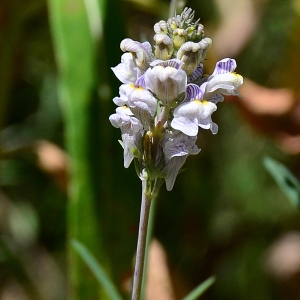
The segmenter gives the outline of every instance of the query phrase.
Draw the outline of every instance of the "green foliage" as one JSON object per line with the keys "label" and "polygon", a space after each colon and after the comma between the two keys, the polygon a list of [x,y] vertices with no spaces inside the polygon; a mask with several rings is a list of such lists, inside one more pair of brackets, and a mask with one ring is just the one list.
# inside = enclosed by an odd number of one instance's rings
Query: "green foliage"
{"label": "green foliage", "polygon": [[278,185],[293,205],[300,209],[300,183],[297,179],[284,165],[269,157],[264,158],[264,164],[266,168],[277,183]]}
{"label": "green foliage", "polygon": [[181,300],[194,300],[201,296],[215,281],[217,279],[213,276],[207,279],[194,289],[186,296]]}
{"label": "green foliage", "polygon": [[97,262],[95,258],[90,252],[83,244],[76,240],[72,240],[72,245],[82,259],[86,264],[97,279],[99,283],[99,284],[103,286],[107,294],[111,300],[121,300],[122,298],[119,294],[116,288],[106,273],[103,267]]}
{"label": "green foliage", "polygon": [[[105,256],[99,245],[100,238],[97,216],[95,212],[96,199],[91,176],[91,164],[89,156],[89,128],[90,116],[89,111],[92,100],[92,93],[96,83],[96,72],[95,68],[96,56],[96,43],[92,29],[94,25],[93,20],[83,1],[71,1],[65,0],[55,1],[49,0],[51,24],[54,42],[54,46],[59,72],[59,92],[65,124],[66,147],[71,159],[69,182],[68,221],[68,238],[80,240],[91,249],[96,250],[101,257]],[[73,248],[69,248],[69,271],[70,299],[97,298],[98,292],[93,280],[85,275],[85,265],[74,252]]]}

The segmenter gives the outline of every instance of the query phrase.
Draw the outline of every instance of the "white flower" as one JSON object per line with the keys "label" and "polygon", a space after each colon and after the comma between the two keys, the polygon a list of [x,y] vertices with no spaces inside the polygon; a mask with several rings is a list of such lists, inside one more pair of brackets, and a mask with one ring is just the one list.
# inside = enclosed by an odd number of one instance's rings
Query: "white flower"
{"label": "white flower", "polygon": [[158,60],[156,60],[153,69],[148,69],[145,74],[145,80],[146,88],[150,90],[158,99],[162,101],[163,105],[167,106],[174,100],[184,95],[186,88],[187,80],[187,76],[185,72],[181,69],[182,62],[176,59],[163,62]]}
{"label": "white flower", "polygon": [[126,105],[130,108],[132,113],[136,116],[147,129],[148,125],[152,122],[156,113],[157,105],[157,101],[151,92],[140,86],[136,86],[133,84],[122,84],[119,90],[121,97],[115,97],[113,100],[116,105],[122,106]]}
{"label": "white flower", "polygon": [[174,110],[174,117],[171,123],[172,128],[179,130],[185,134],[189,136],[196,136],[198,133],[198,127],[205,129],[210,129],[213,134],[217,133],[218,127],[211,119],[211,115],[218,107],[212,102],[206,100],[202,100],[203,92],[197,85],[193,84],[189,84],[187,87],[187,99],[180,105]]}
{"label": "white flower", "polygon": [[121,129],[121,134],[123,143],[124,155],[124,168],[128,168],[134,157],[134,150],[136,149],[140,150],[140,144],[142,136],[143,127],[139,120],[133,116],[133,114],[128,107],[118,107],[115,114],[113,114],[108,118],[113,126]]}
{"label": "white flower", "polygon": [[126,133],[124,134],[122,134],[122,138],[124,151],[124,167],[127,168],[129,167],[131,163],[134,158],[134,153],[133,155],[134,150],[136,147],[136,137],[130,135]]}
{"label": "white flower", "polygon": [[173,53],[173,42],[171,38],[167,35],[162,33],[157,33],[153,38],[156,44],[155,49],[155,56],[159,59],[166,60],[170,59]]}
{"label": "white flower", "polygon": [[152,48],[150,43],[149,42],[145,42],[141,43],[128,38],[126,38],[121,42],[120,47],[123,52],[131,52],[134,57],[136,65],[141,71],[143,74],[148,68],[150,63],[153,59]]}
{"label": "white flower", "polygon": [[172,190],[177,176],[179,171],[185,162],[187,158],[190,154],[194,155],[199,153],[200,151],[196,145],[196,141],[197,137],[193,136],[194,137],[188,136],[177,131],[178,132],[170,132],[166,139],[165,143],[163,147],[163,151],[165,156],[166,166],[164,170],[166,174],[165,180],[166,182],[166,187],[168,191]]}
{"label": "white flower", "polygon": [[238,95],[238,89],[243,83],[243,78],[241,75],[231,72],[233,73],[229,73],[219,74],[214,76],[208,79],[205,86],[205,96],[209,98],[212,95],[216,93],[221,93],[225,95]]}
{"label": "white flower", "polygon": [[152,93],[145,89],[141,87],[139,87],[134,89],[129,98],[128,104],[132,111],[133,111],[134,108],[138,108],[142,110],[147,111],[150,115],[153,118],[156,112],[157,101],[152,94]]}
{"label": "white flower", "polygon": [[243,77],[240,75],[233,72],[236,67],[236,63],[234,59],[226,58],[218,62],[217,63],[214,72],[210,76],[206,78],[203,84],[204,92],[204,97],[207,98],[213,97],[212,96],[217,93],[221,93],[227,95],[238,95],[238,89],[243,83]]}
{"label": "white flower", "polygon": [[134,85],[132,84],[122,84],[119,89],[119,96],[113,98],[113,102],[117,105],[119,106],[123,106],[128,104],[129,97],[131,93],[132,93],[134,89]]}
{"label": "white flower", "polygon": [[121,63],[119,64],[115,67],[111,68],[115,75],[121,82],[126,84],[129,83],[133,83],[136,81],[137,77],[137,66],[133,57],[132,53],[124,53],[121,58]]}
{"label": "white flower", "polygon": [[143,127],[139,120],[136,118],[134,116],[130,109],[128,107],[124,106],[125,107],[120,107],[116,108],[116,113],[111,115],[110,115],[109,119],[111,123],[115,128],[119,128],[121,129],[121,133],[127,133],[131,135],[142,131]]}
{"label": "white flower", "polygon": [[204,38],[204,39],[197,43],[191,42],[187,42],[182,45],[179,49],[177,54],[177,58],[184,62],[184,64],[181,68],[188,74],[186,75],[191,75],[197,67],[199,63],[203,61],[208,48],[211,46],[212,42],[213,41],[209,38]]}

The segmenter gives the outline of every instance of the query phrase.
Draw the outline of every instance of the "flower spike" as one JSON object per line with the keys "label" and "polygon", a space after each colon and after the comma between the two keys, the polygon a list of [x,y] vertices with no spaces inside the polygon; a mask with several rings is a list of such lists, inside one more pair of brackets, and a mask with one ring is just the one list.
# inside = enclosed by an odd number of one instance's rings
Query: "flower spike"
{"label": "flower spike", "polygon": [[154,25],[154,41],[153,48],[148,41],[142,43],[128,38],[122,41],[120,47],[124,53],[121,58],[121,63],[111,69],[122,84],[119,89],[119,96],[113,98],[113,102],[118,106],[115,113],[109,117],[111,124],[115,127],[120,128],[124,153],[124,166],[128,168],[131,162],[135,157],[138,176],[144,181],[151,182],[149,187],[154,186],[158,182],[165,180],[167,191],[172,190],[177,176],[188,156],[199,153],[196,143],[199,130],[208,129],[215,135],[218,131],[218,125],[212,121],[212,115],[217,109],[217,104],[223,101],[223,95],[239,95],[238,90],[243,82],[242,76],[234,72],[237,66],[235,59],[225,58],[217,62],[212,74],[204,77],[203,64],[207,51],[212,45],[212,40],[204,35],[204,26],[200,23],[200,19],[194,20],[195,12],[190,8],[185,8],[182,13],[166,20],[161,20]]}

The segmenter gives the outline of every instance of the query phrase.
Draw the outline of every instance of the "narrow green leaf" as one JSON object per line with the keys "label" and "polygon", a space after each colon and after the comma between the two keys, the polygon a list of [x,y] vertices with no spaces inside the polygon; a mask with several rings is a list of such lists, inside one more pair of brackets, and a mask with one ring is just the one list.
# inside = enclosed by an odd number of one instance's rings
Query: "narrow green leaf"
{"label": "narrow green leaf", "polygon": [[296,177],[282,164],[267,156],[264,160],[264,165],[265,167],[277,183],[278,185],[288,198],[294,206],[298,207],[300,210],[300,184]]}
{"label": "narrow green leaf", "polygon": [[215,276],[212,276],[210,277],[199,285],[194,289],[186,296],[181,300],[194,300],[201,296],[215,281],[216,280]]}
{"label": "narrow green leaf", "polygon": [[72,240],[72,245],[79,255],[89,268],[94,275],[98,281],[103,287],[110,299],[115,300],[122,300],[122,298],[119,294],[116,288],[112,282],[107,275],[105,271],[90,252],[83,244],[76,240]]}
{"label": "narrow green leaf", "polygon": [[[58,72],[59,95],[64,123],[65,145],[70,158],[68,190],[67,217],[67,226],[68,238],[80,240],[99,257],[105,257],[102,244],[103,233],[99,224],[99,217],[96,210],[96,193],[92,176],[94,168],[91,159],[91,150],[93,146],[90,139],[91,135],[91,106],[93,102],[93,94],[97,86],[97,73],[96,69],[97,57],[96,35],[101,33],[94,28],[102,22],[97,11],[97,1],[73,0],[48,0],[50,23]],[[102,295],[103,291],[97,286],[94,276],[86,274],[87,267],[71,247],[68,247],[68,280],[69,288],[68,299],[76,300],[89,299],[108,299]],[[103,259],[108,265],[108,260]]]}

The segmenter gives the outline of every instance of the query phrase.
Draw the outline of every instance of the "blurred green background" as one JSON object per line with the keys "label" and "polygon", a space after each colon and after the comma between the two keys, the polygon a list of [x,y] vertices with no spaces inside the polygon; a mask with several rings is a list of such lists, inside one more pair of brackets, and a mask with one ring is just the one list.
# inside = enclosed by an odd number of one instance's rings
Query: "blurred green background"
{"label": "blurred green background", "polygon": [[[129,169],[123,169],[123,153],[118,141],[121,133],[109,124],[108,117],[116,110],[111,98],[117,95],[120,83],[109,68],[120,63],[121,52],[119,45],[124,37],[152,42],[153,26],[159,20],[168,18],[170,1],[154,0],[125,1],[37,0],[2,0],[0,5],[0,142],[0,299],[66,299],[71,278],[88,282],[80,291],[81,299],[96,299],[92,286],[98,291],[97,282],[84,266],[76,269],[79,260],[69,247],[70,238],[78,238],[91,249],[121,292],[127,297],[126,280],[130,277],[136,244],[139,216],[141,185],[132,165]],[[253,130],[233,101],[220,104],[212,119],[219,125],[219,133],[214,136],[202,129],[199,139],[200,154],[189,158],[185,166],[187,170],[179,175],[173,190],[166,193],[164,186],[157,202],[154,235],[164,247],[174,282],[180,282],[176,300],[214,273],[218,279],[202,299],[300,299],[299,286],[290,278],[279,279],[268,272],[267,259],[270,247],[281,237],[291,232],[300,232],[300,213],[290,203],[264,168],[263,157],[270,156],[286,164],[296,175],[300,175],[299,154],[290,155],[278,149],[269,135]],[[298,64],[290,61],[299,51],[299,14],[295,1],[277,0],[251,1],[261,17],[251,37],[235,56],[238,66],[238,73],[260,84],[270,87],[288,87],[298,91]],[[186,5],[196,10],[196,15],[207,28],[207,35],[213,34],[222,23],[219,1],[195,1],[187,1]],[[215,63],[213,55],[206,60],[210,69]],[[235,1],[228,1],[228,14],[235,5]]]}

